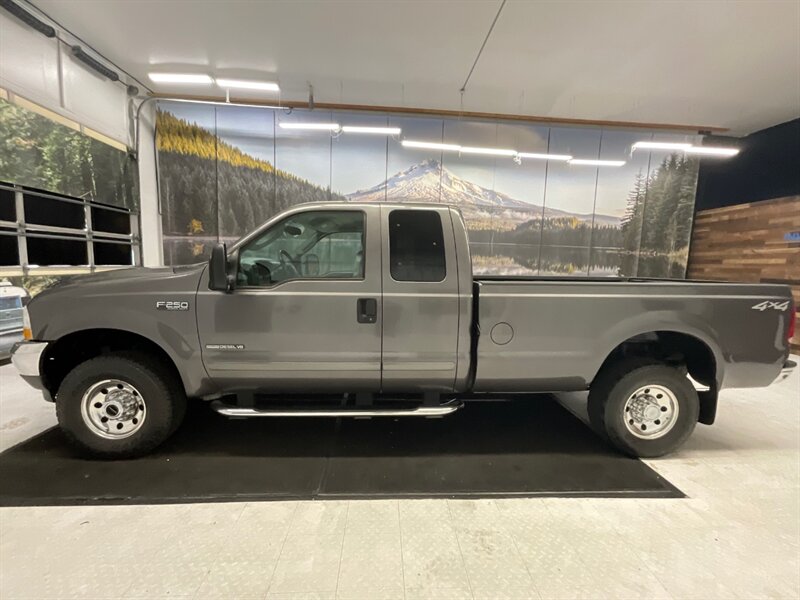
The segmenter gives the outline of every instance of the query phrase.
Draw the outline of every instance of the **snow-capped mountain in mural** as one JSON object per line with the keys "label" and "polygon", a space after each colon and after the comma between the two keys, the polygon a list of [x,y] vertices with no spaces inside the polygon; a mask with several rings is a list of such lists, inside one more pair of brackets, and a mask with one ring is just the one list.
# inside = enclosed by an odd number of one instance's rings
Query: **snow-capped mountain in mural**
{"label": "snow-capped mountain in mural", "polygon": [[[444,203],[456,206],[462,210],[468,219],[471,214],[488,212],[494,209],[502,210],[506,217],[523,221],[542,215],[542,205],[520,201],[500,192],[488,189],[459,177],[443,167],[438,160],[428,159],[394,175],[385,181],[368,189],[360,190],[347,195],[348,200],[362,202],[377,202],[382,201],[407,202]],[[591,222],[593,214],[579,214],[546,206],[544,210],[544,218],[574,217],[581,221]],[[595,222],[617,226],[621,223],[619,218],[606,215],[595,215]]]}

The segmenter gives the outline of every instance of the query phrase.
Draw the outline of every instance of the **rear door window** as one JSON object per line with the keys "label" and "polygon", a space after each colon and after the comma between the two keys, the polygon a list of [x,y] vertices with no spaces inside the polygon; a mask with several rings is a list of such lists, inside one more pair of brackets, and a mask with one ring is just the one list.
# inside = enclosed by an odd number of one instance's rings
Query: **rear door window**
{"label": "rear door window", "polygon": [[437,282],[444,280],[446,272],[444,242],[441,218],[438,212],[430,210],[399,210],[391,211],[389,218],[389,244],[391,277],[396,281]]}

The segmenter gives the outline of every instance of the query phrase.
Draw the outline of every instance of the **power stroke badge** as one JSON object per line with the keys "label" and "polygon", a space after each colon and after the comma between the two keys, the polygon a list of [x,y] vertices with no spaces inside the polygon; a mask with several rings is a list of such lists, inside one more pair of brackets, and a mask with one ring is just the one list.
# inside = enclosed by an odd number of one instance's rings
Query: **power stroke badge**
{"label": "power stroke badge", "polygon": [[242,344],[206,344],[204,348],[211,350],[242,350],[246,347]]}

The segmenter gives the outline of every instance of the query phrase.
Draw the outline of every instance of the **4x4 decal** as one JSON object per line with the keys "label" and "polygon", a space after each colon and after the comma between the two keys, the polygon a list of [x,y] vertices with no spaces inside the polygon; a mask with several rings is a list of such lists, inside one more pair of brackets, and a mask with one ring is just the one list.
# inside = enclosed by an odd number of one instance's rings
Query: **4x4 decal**
{"label": "4x4 decal", "polygon": [[784,311],[788,309],[791,302],[787,300],[782,302],[772,301],[764,301],[755,305],[751,307],[751,309],[761,311],[772,309],[780,311]]}

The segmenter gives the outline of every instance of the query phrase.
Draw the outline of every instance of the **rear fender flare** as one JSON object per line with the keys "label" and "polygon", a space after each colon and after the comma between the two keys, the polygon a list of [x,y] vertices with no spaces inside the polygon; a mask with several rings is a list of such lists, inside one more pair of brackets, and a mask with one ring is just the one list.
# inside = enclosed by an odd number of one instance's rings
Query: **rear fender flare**
{"label": "rear fender flare", "polygon": [[635,337],[661,331],[673,332],[687,335],[696,338],[707,346],[713,355],[715,362],[715,370],[716,390],[721,389],[724,377],[725,361],[713,330],[704,320],[692,315],[678,314],[671,311],[652,311],[638,315],[610,327],[600,341],[592,355],[592,360],[589,365],[587,382],[593,381],[607,359],[621,344]]}

